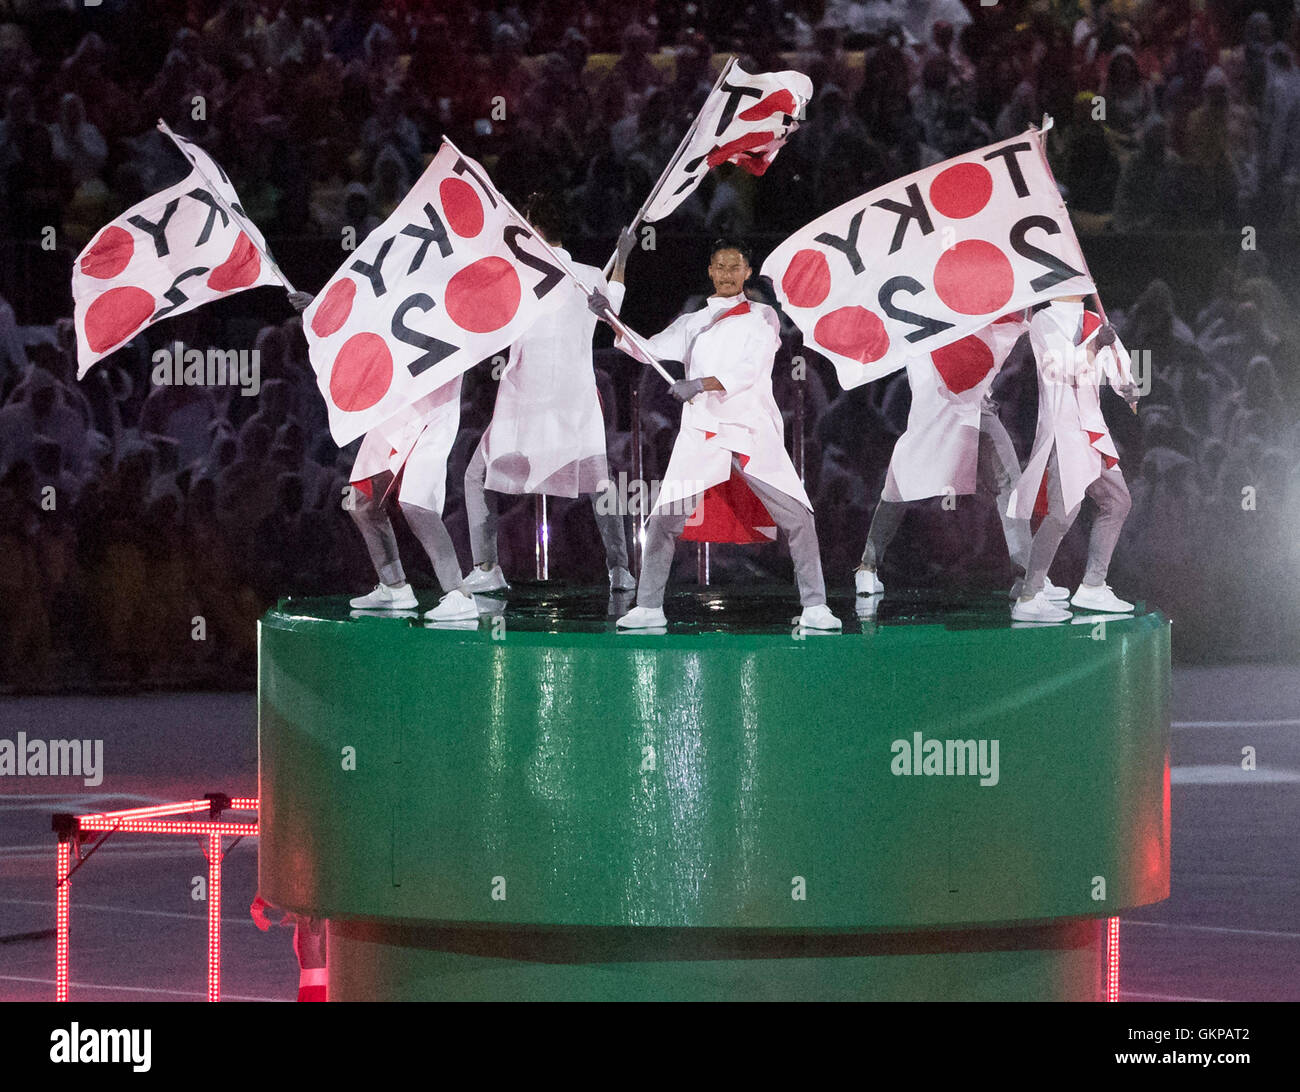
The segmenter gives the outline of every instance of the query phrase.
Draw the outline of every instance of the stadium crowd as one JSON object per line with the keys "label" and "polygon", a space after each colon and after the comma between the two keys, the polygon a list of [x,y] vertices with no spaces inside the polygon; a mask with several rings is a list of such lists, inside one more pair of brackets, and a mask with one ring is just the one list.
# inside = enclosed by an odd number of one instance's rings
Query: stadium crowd
{"label": "stadium crowd", "polygon": [[[1295,655],[1300,605],[1278,592],[1296,572],[1300,478],[1300,325],[1287,263],[1264,244],[1295,232],[1300,171],[1300,76],[1293,53],[1300,27],[1288,4],[848,2],[468,2],[243,0],[166,5],[107,0],[95,16],[19,1],[0,31],[0,253],[35,245],[52,225],[62,270],[102,225],[185,169],[153,119],[204,144],[230,173],[247,211],[271,241],[310,238],[340,262],[348,227],[359,240],[394,208],[445,133],[486,165],[504,193],[561,193],[572,213],[572,239],[608,244],[639,207],[731,51],[751,70],[802,69],[817,89],[806,120],[763,179],[721,168],[663,226],[700,244],[720,232],[774,243],[815,216],[891,178],[1018,132],[1050,113],[1049,154],[1088,251],[1131,233],[1170,233],[1169,254],[1196,245],[1197,232],[1255,231],[1264,242],[1222,265],[1212,290],[1191,306],[1158,278],[1111,315],[1126,345],[1149,361],[1150,391],[1134,419],[1117,399],[1108,407],[1134,498],[1111,583],[1165,608],[1180,622],[1180,653],[1197,657]],[[0,302],[0,686],[22,689],[87,685],[249,684],[255,657],[255,619],[277,596],[360,590],[373,582],[358,535],[337,503],[354,452],[333,446],[297,317],[268,289],[256,313],[207,308],[158,325],[78,382],[70,320],[42,326]],[[790,427],[802,403],[804,463],[831,586],[847,586],[909,397],[902,375],[845,393],[817,359],[800,385],[786,363],[802,350],[791,332],[773,378]],[[955,512],[919,505],[890,559],[898,581],[996,584],[1010,572],[991,505],[968,499]],[[609,348],[597,354],[613,470],[631,472],[630,391],[639,387],[647,478],[663,469],[678,417],[661,384]],[[178,339],[191,347],[258,348],[261,390],[150,385],[150,349]],[[552,504],[552,575],[596,584],[604,573],[589,506]],[[496,386],[482,367],[467,376],[463,428],[449,470],[448,524],[469,568],[459,478],[490,413]],[[1023,341],[995,388],[1023,458],[1033,435],[1037,379]],[[503,566],[515,578],[532,574],[533,499],[517,497],[502,521]],[[719,548],[713,565],[720,582],[784,574],[778,549]],[[1080,566],[1084,527],[1074,528],[1058,564]],[[632,259],[631,295],[654,293]]]}

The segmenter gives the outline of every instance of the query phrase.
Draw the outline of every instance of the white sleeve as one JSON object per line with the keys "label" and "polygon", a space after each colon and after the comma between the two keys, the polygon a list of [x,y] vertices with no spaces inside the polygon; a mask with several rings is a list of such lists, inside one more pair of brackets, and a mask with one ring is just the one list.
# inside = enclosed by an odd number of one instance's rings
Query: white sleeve
{"label": "white sleeve", "polygon": [[[690,315],[681,315],[664,330],[652,337],[642,339],[657,359],[682,360],[685,354],[687,346],[686,329]],[[635,355],[624,338],[620,337],[616,340],[616,347]]]}
{"label": "white sleeve", "polygon": [[1114,390],[1127,401],[1135,400],[1138,388],[1132,374],[1129,354],[1117,337],[1113,344],[1098,351],[1098,363]]}

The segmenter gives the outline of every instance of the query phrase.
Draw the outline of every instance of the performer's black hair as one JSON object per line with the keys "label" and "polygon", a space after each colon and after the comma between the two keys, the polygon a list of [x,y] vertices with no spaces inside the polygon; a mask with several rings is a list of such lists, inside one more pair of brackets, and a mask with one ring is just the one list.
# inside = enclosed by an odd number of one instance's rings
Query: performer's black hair
{"label": "performer's black hair", "polygon": [[709,253],[710,263],[718,251],[731,249],[739,252],[752,269],[753,264],[752,249],[742,241],[725,237],[721,237],[714,240],[710,246]]}
{"label": "performer's black hair", "polygon": [[521,210],[522,214],[529,223],[541,231],[546,240],[554,245],[561,244],[566,236],[569,223],[567,210],[561,200],[548,193],[542,192],[534,192],[528,196]]}

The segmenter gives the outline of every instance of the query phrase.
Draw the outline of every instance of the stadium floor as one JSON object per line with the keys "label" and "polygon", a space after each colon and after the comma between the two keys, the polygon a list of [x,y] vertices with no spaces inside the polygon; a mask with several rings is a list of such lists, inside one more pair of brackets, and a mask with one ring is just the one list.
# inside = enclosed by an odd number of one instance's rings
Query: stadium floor
{"label": "stadium floor", "polygon": [[[1169,900],[1123,919],[1121,999],[1125,1000],[1300,1000],[1300,882],[1295,850],[1300,832],[1300,666],[1231,666],[1174,669],[1172,894]],[[49,816],[56,811],[86,812],[192,798],[214,791],[246,796],[256,793],[256,702],[252,694],[162,694],[0,699],[0,738],[27,731],[48,739],[85,737],[91,724],[111,761],[107,793],[67,778],[6,778],[0,803],[0,1001],[36,1001],[53,999],[54,845]],[[207,873],[198,839],[120,836],[75,876],[72,901],[71,996],[73,1000],[202,1000],[205,995],[206,905],[192,898],[192,880]],[[297,972],[289,928],[260,933],[246,913],[256,886],[256,845],[244,840],[228,852],[224,870],[223,995],[227,1000],[291,1001],[296,996]],[[1255,748],[1257,770],[1241,771],[1243,747]]]}

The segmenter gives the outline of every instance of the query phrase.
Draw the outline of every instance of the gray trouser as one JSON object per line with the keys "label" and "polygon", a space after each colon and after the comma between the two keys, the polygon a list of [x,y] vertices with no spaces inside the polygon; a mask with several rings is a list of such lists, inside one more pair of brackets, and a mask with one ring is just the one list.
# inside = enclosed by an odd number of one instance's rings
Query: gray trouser
{"label": "gray trouser", "polygon": [[[486,469],[484,443],[481,439],[467,467],[464,478],[465,503],[474,565],[493,566],[498,563],[497,538],[500,494],[485,489]],[[623,516],[618,511],[616,486],[611,481],[606,492],[612,495],[603,505],[599,499],[603,494],[590,494],[597,527],[605,550],[607,569],[628,568],[628,557]]]}
{"label": "gray trouser", "polygon": [[[391,522],[379,502],[379,496],[367,496],[354,487],[351,514],[361,533],[380,581],[389,586],[402,585],[406,580]],[[407,503],[401,503],[401,509],[408,525],[430,558],[437,579],[443,590],[448,592],[460,586],[462,575],[454,546],[439,513]]]}
{"label": "gray trouser", "polygon": [[[742,472],[747,485],[762,502],[777,526],[787,537],[802,606],[807,607],[825,604],[826,596],[817,537],[812,513],[798,501]],[[684,529],[687,518],[699,503],[700,495],[676,505],[677,514],[655,513],[647,521],[641,571],[638,583],[637,606],[662,609],[665,588],[671,569],[677,540]]]}
{"label": "gray trouser", "polygon": [[[1106,470],[1088,486],[1086,493],[1099,507],[1090,532],[1087,566],[1082,583],[1093,586],[1103,584],[1123,524],[1131,507],[1130,496],[1121,469],[1117,465]],[[1052,451],[1047,468],[1048,512],[1033,537],[1026,577],[1021,598],[1031,598],[1042,590],[1047,573],[1061,542],[1078,515],[1081,504],[1065,513],[1056,453]]]}
{"label": "gray trouser", "polygon": [[[977,481],[979,486],[995,496],[1009,555],[1019,579],[1028,569],[1031,540],[1030,521],[1007,515],[1007,505],[1019,475],[1020,467],[1013,443],[997,413],[995,406],[986,399],[981,406],[977,464]],[[864,568],[877,569],[889,545],[904,519],[909,502],[892,502],[881,499],[873,515],[861,563]]]}

